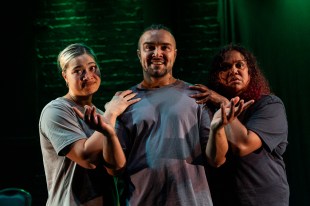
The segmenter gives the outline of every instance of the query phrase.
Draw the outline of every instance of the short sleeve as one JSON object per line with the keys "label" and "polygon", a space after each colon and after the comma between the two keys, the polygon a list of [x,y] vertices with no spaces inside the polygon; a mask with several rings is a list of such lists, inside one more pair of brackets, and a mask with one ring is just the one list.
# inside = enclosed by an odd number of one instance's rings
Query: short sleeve
{"label": "short sleeve", "polygon": [[64,150],[67,146],[80,139],[86,138],[87,134],[85,134],[78,118],[73,109],[69,105],[63,104],[59,104],[55,102],[52,102],[45,107],[42,111],[40,119],[40,131],[42,135],[50,141],[58,155],[66,155],[67,151],[68,150]]}
{"label": "short sleeve", "polygon": [[287,118],[284,105],[280,98],[274,95],[270,95],[264,97],[254,104],[248,119],[245,124],[248,130],[255,132],[261,138],[263,142],[268,148],[270,152],[274,150],[278,147],[283,147],[282,143],[287,144],[288,128]]}

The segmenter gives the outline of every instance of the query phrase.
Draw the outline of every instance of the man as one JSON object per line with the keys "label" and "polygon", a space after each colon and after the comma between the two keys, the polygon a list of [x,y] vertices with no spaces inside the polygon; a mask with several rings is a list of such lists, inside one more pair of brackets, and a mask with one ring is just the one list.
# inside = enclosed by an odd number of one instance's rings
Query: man
{"label": "man", "polygon": [[137,53],[143,69],[143,81],[130,89],[142,100],[130,106],[119,118],[116,129],[127,159],[127,166],[123,204],[132,206],[141,205],[153,206],[155,205],[166,206],[170,205],[177,206],[213,205],[205,172],[205,149],[209,134],[210,118],[207,110],[203,109],[203,105],[196,103],[195,99],[190,97],[196,91],[189,88],[191,84],[175,78],[172,71],[177,54],[175,38],[167,27],[160,25],[151,25],[142,34],[139,40]]}
{"label": "man", "polygon": [[[230,101],[201,84],[193,85],[173,77],[172,70],[177,52],[175,39],[168,28],[161,25],[151,25],[142,34],[139,40],[137,53],[143,69],[143,81],[130,89],[140,101],[129,106],[122,115],[118,117],[116,128],[117,133],[126,156],[127,162],[126,172],[124,172],[124,181],[118,184],[124,183],[124,187],[120,187],[122,195],[122,205],[139,206],[137,205],[150,206],[158,205],[163,206],[209,206],[213,205],[205,172],[206,156],[206,146],[210,132],[211,140],[221,135],[223,126],[231,122],[245,109],[253,102],[245,103],[237,97]],[[95,129],[100,131],[101,125],[99,119],[104,118],[97,114],[94,109],[85,108],[84,115],[79,112],[79,116]],[[209,110],[203,108],[208,102],[221,108],[213,117],[210,130],[210,123]],[[108,108],[110,103],[105,106]]]}

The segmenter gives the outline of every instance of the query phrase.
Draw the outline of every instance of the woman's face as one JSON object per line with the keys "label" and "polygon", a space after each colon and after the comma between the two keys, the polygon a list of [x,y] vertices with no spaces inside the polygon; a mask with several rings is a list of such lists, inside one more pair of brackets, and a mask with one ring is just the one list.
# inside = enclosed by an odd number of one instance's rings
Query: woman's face
{"label": "woman's face", "polygon": [[228,51],[225,55],[224,60],[221,65],[221,70],[219,73],[219,79],[221,83],[225,86],[225,88],[229,90],[232,94],[237,95],[241,93],[248,85],[250,81],[250,77],[249,75],[247,63],[244,57],[240,52],[234,50],[232,51]]}
{"label": "woman's face", "polygon": [[64,78],[68,85],[70,93],[75,96],[79,96],[80,97],[93,95],[99,88],[101,82],[100,71],[93,57],[87,54],[83,54],[83,55],[73,58],[70,62],[69,60],[66,71],[63,71],[62,74]]}

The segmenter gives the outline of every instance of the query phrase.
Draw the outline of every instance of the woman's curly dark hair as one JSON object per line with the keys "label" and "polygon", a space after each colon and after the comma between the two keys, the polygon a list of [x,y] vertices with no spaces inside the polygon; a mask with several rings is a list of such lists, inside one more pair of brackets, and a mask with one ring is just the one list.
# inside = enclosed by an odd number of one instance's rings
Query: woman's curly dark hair
{"label": "woman's curly dark hair", "polygon": [[269,84],[267,80],[262,73],[258,65],[256,58],[250,51],[239,45],[230,44],[221,48],[217,54],[214,57],[211,64],[211,69],[209,74],[207,83],[209,88],[215,91],[229,99],[233,98],[237,94],[233,94],[228,91],[223,84],[220,83],[219,74],[221,70],[221,64],[223,63],[226,53],[232,51],[237,51],[241,53],[244,57],[247,63],[250,80],[249,84],[245,90],[240,94],[238,96],[246,101],[253,99],[256,101],[263,95],[271,94],[271,90]]}

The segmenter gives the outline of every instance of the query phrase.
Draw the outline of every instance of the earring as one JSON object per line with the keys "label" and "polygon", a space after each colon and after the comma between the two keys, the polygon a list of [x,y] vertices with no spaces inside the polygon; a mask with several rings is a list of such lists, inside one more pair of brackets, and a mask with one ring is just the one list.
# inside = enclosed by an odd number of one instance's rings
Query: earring
{"label": "earring", "polygon": [[68,82],[66,82],[66,87],[68,87]]}

